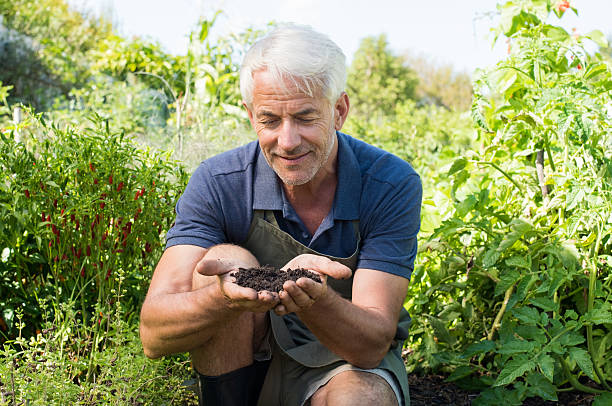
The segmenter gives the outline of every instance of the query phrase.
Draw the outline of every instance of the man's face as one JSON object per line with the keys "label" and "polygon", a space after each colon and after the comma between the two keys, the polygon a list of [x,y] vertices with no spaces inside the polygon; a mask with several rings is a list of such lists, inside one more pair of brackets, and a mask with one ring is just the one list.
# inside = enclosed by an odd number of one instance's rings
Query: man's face
{"label": "man's face", "polygon": [[326,170],[320,170],[334,164],[337,150],[335,130],[337,129],[336,107],[332,108],[328,100],[323,96],[311,97],[301,92],[291,80],[286,81],[285,88],[281,88],[266,70],[254,73],[254,82],[252,108],[248,110],[250,120],[258,136],[260,146],[268,163],[286,185],[295,186],[307,184],[319,174],[323,176]]}

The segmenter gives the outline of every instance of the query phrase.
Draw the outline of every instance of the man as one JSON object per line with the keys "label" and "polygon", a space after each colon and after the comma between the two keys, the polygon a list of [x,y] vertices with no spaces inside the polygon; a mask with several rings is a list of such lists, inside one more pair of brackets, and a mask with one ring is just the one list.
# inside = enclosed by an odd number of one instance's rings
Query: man
{"label": "man", "polygon": [[[400,352],[409,320],[403,304],[416,251],[416,237],[419,227],[421,187],[418,175],[402,160],[340,132],[349,111],[349,97],[344,91],[346,68],[343,52],[327,37],[302,26],[288,25],[277,29],[249,49],[241,68],[241,89],[244,105],[259,140],[207,160],[196,170],[177,206],[177,220],[167,237],[167,247],[155,271],[141,314],[141,338],[146,356],[154,358],[173,353],[189,351],[200,379],[202,405],[409,405],[408,383]],[[233,284],[232,271],[269,264],[279,268],[307,268],[322,276],[320,284],[308,278],[285,282],[282,292],[259,292]]]}

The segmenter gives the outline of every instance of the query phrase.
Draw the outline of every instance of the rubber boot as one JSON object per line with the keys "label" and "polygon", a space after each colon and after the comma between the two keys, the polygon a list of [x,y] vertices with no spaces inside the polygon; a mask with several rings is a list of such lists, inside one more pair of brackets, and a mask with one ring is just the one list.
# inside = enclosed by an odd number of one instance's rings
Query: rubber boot
{"label": "rubber boot", "polygon": [[256,406],[270,362],[269,361],[254,361],[254,363],[246,367],[217,376],[207,376],[199,374],[200,380],[199,406]]}

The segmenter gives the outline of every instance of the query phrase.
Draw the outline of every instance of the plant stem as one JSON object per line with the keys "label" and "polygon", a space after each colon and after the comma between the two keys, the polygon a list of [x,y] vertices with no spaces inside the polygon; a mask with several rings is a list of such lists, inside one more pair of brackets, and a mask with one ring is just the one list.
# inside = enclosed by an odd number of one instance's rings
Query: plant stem
{"label": "plant stem", "polygon": [[495,332],[501,325],[501,318],[502,318],[514,288],[514,283],[506,291],[504,296],[504,300],[500,309],[493,323],[490,331],[487,336],[488,340],[492,340]]}
{"label": "plant stem", "polygon": [[588,393],[597,394],[603,393],[605,391],[600,390],[581,384],[577,379],[571,372],[568,365],[566,360],[562,356],[557,356],[557,358],[560,362],[567,377],[571,385],[577,390]]}
{"label": "plant stem", "polygon": [[[591,254],[591,265],[589,275],[589,285],[587,309],[588,311],[592,311],[594,304],[596,286],[597,276],[597,259],[601,238],[601,230],[598,226],[597,234],[597,238]],[[596,356],[593,340],[593,325],[589,324],[586,328],[587,332],[587,347],[592,359],[594,370],[602,385],[609,391],[612,391],[612,388],[608,384],[598,365],[598,360]]]}
{"label": "plant stem", "polygon": [[520,185],[506,172],[502,169],[496,164],[492,162],[486,161],[478,161],[477,163],[479,164],[490,165],[501,173],[515,186],[518,188],[520,192],[524,192],[523,191]]}
{"label": "plant stem", "polygon": [[548,188],[545,182],[544,165],[544,150],[538,150],[536,158],[536,170],[540,187],[544,201],[548,201],[548,192],[549,194]]}

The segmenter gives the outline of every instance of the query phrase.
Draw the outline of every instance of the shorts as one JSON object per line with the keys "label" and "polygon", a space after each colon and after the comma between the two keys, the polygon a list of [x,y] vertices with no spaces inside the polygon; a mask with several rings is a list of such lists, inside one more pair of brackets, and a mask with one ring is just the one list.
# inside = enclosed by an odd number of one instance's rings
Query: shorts
{"label": "shorts", "polygon": [[404,398],[400,384],[391,372],[383,368],[365,369],[356,367],[344,361],[339,361],[326,366],[313,368],[302,365],[284,353],[269,334],[258,352],[254,354],[255,362],[249,366],[215,377],[207,377],[199,374],[200,394],[200,404],[206,406],[256,406],[280,405],[289,406],[305,405],[313,394],[335,376],[349,370],[366,372],[376,374],[385,380],[395,393],[399,405],[404,406]]}
{"label": "shorts", "polygon": [[335,376],[342,372],[350,370],[372,373],[382,377],[394,391],[399,405],[404,406],[404,399],[400,385],[392,373],[382,368],[366,369],[358,368],[344,361],[340,361],[326,366],[315,368],[304,366],[285,354],[271,338],[271,361],[259,397],[258,406],[281,405],[291,406],[304,405],[315,392]]}

